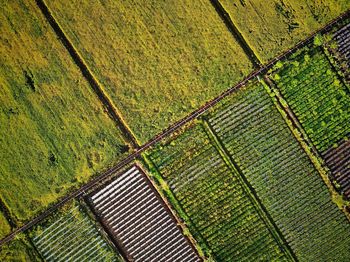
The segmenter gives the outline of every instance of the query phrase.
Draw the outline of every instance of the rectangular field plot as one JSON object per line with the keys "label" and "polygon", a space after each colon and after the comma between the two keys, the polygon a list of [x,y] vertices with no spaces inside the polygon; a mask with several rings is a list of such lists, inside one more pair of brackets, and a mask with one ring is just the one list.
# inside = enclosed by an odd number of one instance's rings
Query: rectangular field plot
{"label": "rectangular field plot", "polygon": [[326,56],[319,47],[310,49],[306,48],[293,55],[284,63],[282,67],[273,73],[273,77],[282,95],[296,115],[308,136],[319,151],[323,152],[345,137],[350,133],[350,98],[349,91],[345,85],[333,70],[331,65]]}
{"label": "rectangular field plot", "polygon": [[326,151],[323,155],[324,160],[331,171],[333,178],[336,182],[338,184],[339,188],[344,195],[350,200],[350,140],[342,142],[337,148],[332,148]]}
{"label": "rectangular field plot", "polygon": [[303,150],[293,135],[261,83],[255,83],[241,89],[231,96],[212,113],[209,121],[211,126],[248,181],[255,190],[259,198],[286,239],[297,257],[301,261],[342,261],[350,256],[350,225],[345,216],[332,201],[327,187]]}
{"label": "rectangular field plot", "polygon": [[350,21],[349,23],[341,28],[336,32],[334,34],[333,39],[336,43],[337,46],[334,51],[336,52],[336,57],[341,67],[341,69],[345,75],[347,81],[350,81]]}
{"label": "rectangular field plot", "polygon": [[97,228],[88,216],[84,212],[79,211],[79,207],[75,207],[65,214],[54,220],[41,230],[37,229],[33,234],[32,240],[37,249],[45,261],[73,261],[80,262],[84,261],[88,262],[93,261],[122,261],[109,245],[106,240],[102,237]]}
{"label": "rectangular field plot", "polygon": [[188,224],[191,232],[200,244],[204,243],[217,261],[253,261],[257,260],[270,261],[288,261],[289,257],[284,251],[286,247],[276,237],[276,233],[274,228],[266,224],[253,201],[250,195],[238,179],[238,174],[230,169],[204,131],[203,126],[199,125],[186,131],[178,137],[161,145],[159,145],[149,154],[149,158],[166,181],[189,220]]}
{"label": "rectangular field plot", "polygon": [[129,260],[134,261],[201,261],[196,252],[188,240],[182,233],[175,219],[144,173],[138,167],[134,166],[121,174],[112,182],[96,192],[91,197],[92,204],[97,214],[108,229],[116,242],[124,251]]}
{"label": "rectangular field plot", "polygon": [[74,45],[98,79],[105,88],[107,93],[141,143],[145,143],[155,135],[198,107],[236,83],[251,71],[253,67],[241,46],[232,36],[209,1],[205,0],[151,1],[147,0],[135,1],[121,1],[109,0],[99,1],[57,0],[46,2],[54,16]]}

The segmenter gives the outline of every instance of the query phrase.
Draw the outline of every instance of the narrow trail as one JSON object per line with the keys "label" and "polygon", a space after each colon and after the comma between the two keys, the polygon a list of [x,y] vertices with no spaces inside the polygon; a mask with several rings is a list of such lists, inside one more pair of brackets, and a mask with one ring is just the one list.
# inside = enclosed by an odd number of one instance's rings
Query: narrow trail
{"label": "narrow trail", "polygon": [[[313,41],[314,37],[318,34],[327,32],[336,24],[350,16],[350,9],[348,11],[339,16],[320,29],[311,34],[309,37],[295,45],[293,48],[287,50],[274,58],[266,64],[258,68],[241,81],[234,86],[229,88],[217,97],[211,100],[179,121],[174,123],[143,145],[138,148],[132,153],[114,166],[89,182],[83,185],[79,188],[69,193],[36,217],[29,221],[28,221],[5,237],[0,240],[0,247],[14,238],[18,234],[30,228],[45,219],[59,208],[69,201],[79,196],[85,195],[85,191],[89,190],[102,181],[139,157],[141,153],[142,153],[161,140],[179,129],[189,122],[190,122],[202,115],[209,109],[234,92],[241,87],[247,84],[251,80],[258,76],[267,72],[274,65],[279,61],[284,59],[305,45]],[[38,2],[42,2],[42,0],[35,0]]]}

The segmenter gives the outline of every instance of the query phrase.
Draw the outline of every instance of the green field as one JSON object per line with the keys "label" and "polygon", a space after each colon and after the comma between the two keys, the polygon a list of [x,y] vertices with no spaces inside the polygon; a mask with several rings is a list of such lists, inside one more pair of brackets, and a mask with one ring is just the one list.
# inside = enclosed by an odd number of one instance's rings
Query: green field
{"label": "green field", "polygon": [[0,46],[0,155],[0,196],[10,211],[13,217],[21,221],[28,219],[64,194],[72,187],[87,181],[93,174],[120,158],[125,144],[114,122],[109,118],[97,97],[72,61],[64,46],[60,44],[56,36],[36,5],[34,1],[5,1],[2,5],[0,13]]}
{"label": "green field", "polygon": [[282,116],[273,103],[269,95],[261,83],[253,83],[232,95],[211,114],[209,122],[226,149],[254,189],[263,204],[288,242],[297,257],[301,261],[344,261],[344,258],[350,257],[350,225],[345,216],[332,201],[327,187],[303,150],[289,129]]}
{"label": "green field", "polygon": [[145,142],[156,134],[195,109],[237,82],[252,71],[252,65],[242,49],[227,29],[209,1],[202,0],[196,1],[189,0],[173,1],[115,1],[109,0],[100,2],[92,1],[46,1],[52,13],[76,48],[97,78],[101,83],[115,105],[119,109],[127,123],[141,143]]}
{"label": "green field", "polygon": [[72,206],[66,207],[55,214],[42,224],[38,226],[29,233],[33,242],[41,256],[47,261],[122,261],[113,250],[104,237],[101,236],[95,224],[82,208],[82,207],[73,204]]}
{"label": "green field", "polygon": [[29,242],[29,241],[26,236],[22,233],[22,234],[17,235],[15,239],[8,243],[0,247],[0,261],[22,262],[37,262],[42,261],[32,245]]}
{"label": "green field", "polygon": [[10,233],[11,229],[11,228],[6,218],[2,212],[0,212],[0,239]]}
{"label": "green field", "polygon": [[248,189],[242,183],[237,172],[223,159],[218,150],[205,132],[202,125],[197,125],[175,138],[160,144],[150,153],[148,157],[166,182],[186,215],[190,230],[197,241],[208,249],[216,261],[291,261],[283,249],[287,248],[277,239],[275,229],[268,226],[263,218],[264,214],[253,200]]}
{"label": "green field", "polygon": [[284,62],[282,67],[274,71],[272,76],[278,87],[282,95],[296,115],[308,136],[319,151],[323,152],[330,148],[350,134],[350,98],[349,91],[344,83],[337,73],[333,71],[332,66],[326,56],[320,48],[314,47],[310,49],[306,46],[305,48],[289,58],[288,61]]}
{"label": "green field", "polygon": [[270,1],[252,0],[218,0],[229,14],[232,20],[244,37],[249,45],[262,62],[266,62],[282,52],[294,46],[295,44],[304,39],[310,34],[341,14],[350,8],[350,1],[346,0],[331,0],[327,1],[321,0],[307,0],[303,1],[295,0],[274,0]]}

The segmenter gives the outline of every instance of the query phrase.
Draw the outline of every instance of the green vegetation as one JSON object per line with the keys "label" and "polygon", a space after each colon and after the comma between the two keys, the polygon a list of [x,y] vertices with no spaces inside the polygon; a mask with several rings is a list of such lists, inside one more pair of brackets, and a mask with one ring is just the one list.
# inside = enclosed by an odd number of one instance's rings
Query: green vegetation
{"label": "green vegetation", "polygon": [[157,145],[147,157],[153,164],[164,179],[175,196],[181,208],[180,213],[185,212],[185,221],[188,225],[191,232],[203,249],[209,251],[217,261],[252,261],[256,260],[273,261],[288,261],[286,254],[282,251],[272,233],[262,218],[247,189],[240,182],[238,173],[225,162],[218,150],[205,132],[202,125],[197,125],[187,130],[177,137]]}
{"label": "green vegetation", "polygon": [[0,46],[0,149],[0,196],[14,217],[22,221],[28,219],[67,192],[71,187],[87,181],[89,177],[121,157],[122,151],[126,148],[120,133],[113,122],[105,112],[103,107],[78,69],[74,64],[65,48],[61,45],[53,31],[40,12],[34,1],[5,1],[2,5],[0,13]]}
{"label": "green vegetation", "polygon": [[319,151],[322,152],[330,148],[349,134],[350,130],[350,97],[347,88],[337,73],[332,70],[332,66],[321,48],[315,47],[311,49],[305,48],[299,52],[293,55],[284,63],[283,67],[277,70],[273,73],[273,77],[282,95],[296,115],[308,136]]}
{"label": "green vegetation", "polygon": [[307,0],[303,1],[295,0],[274,0],[270,1],[252,0],[219,0],[229,14],[231,18],[255,53],[264,62],[266,62],[283,51],[292,47],[298,42],[306,38],[306,36],[315,31],[350,8],[350,1],[346,0]]}
{"label": "green vegetation", "polygon": [[30,261],[31,262],[37,262],[42,261],[32,245],[30,243],[26,236],[23,234],[19,234],[12,241],[0,247],[0,261],[26,262]]}
{"label": "green vegetation", "polygon": [[81,261],[85,260],[90,261],[96,261],[96,259],[101,259],[101,261],[121,261],[120,259],[110,246],[106,240],[102,237],[93,221],[89,217],[83,210],[82,207],[73,204],[73,207],[67,207],[51,217],[43,224],[36,227],[30,234],[34,244],[41,255],[46,261]]}
{"label": "green vegetation", "polygon": [[350,225],[345,216],[332,201],[326,185],[293,135],[261,83],[252,83],[231,96],[216,109],[210,116],[210,124],[223,144],[253,188],[289,244],[297,257],[301,261],[341,261],[345,258],[350,256]]}
{"label": "green vegetation", "polygon": [[242,49],[227,29],[210,3],[204,0],[158,1],[154,0],[134,1],[62,1],[46,1],[53,15],[104,88],[136,136],[142,143],[209,100],[236,83],[252,70],[252,65]]}
{"label": "green vegetation", "polygon": [[2,212],[0,212],[0,239],[10,233],[11,229],[11,228],[6,218]]}

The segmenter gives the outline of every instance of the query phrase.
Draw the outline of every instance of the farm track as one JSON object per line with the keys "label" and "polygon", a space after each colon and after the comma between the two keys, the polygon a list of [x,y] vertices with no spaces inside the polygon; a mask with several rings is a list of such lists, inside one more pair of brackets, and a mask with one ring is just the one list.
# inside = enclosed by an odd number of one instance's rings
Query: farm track
{"label": "farm track", "polygon": [[95,77],[87,65],[82,57],[78,52],[66,35],[61,27],[54,17],[44,1],[45,0],[36,0],[37,5],[51,26],[58,37],[69,53],[75,63],[79,68],[86,79],[102,103],[106,109],[109,115],[115,122],[118,128],[120,128],[122,133],[125,137],[124,138],[128,142],[135,148],[139,147],[137,140],[130,129],[122,118],[121,114],[105,92],[102,86]]}
{"label": "farm track", "polygon": [[239,179],[244,188],[248,191],[247,194],[250,198],[260,216],[269,229],[269,230],[274,237],[278,243],[281,249],[285,251],[289,258],[293,261],[298,261],[296,256],[276,224],[268,212],[265,207],[261,202],[255,190],[246,178],[242,171],[234,160],[230,155],[227,149],[219,137],[215,132],[213,127],[209,122],[205,120],[204,124],[206,131],[213,141],[213,142],[218,148],[218,150],[221,154],[223,159],[224,159],[228,162],[232,169],[236,170],[239,176]]}
{"label": "farm track", "polygon": [[[229,88],[220,95],[205,104],[182,119],[169,126],[169,127],[143,145],[139,147],[132,153],[111,168],[74,191],[69,193],[39,215],[15,230],[4,238],[0,240],[0,246],[10,241],[18,234],[30,228],[45,219],[59,208],[69,201],[79,196],[85,195],[85,191],[93,188],[97,184],[137,158],[142,153],[161,140],[191,121],[202,115],[209,109],[234,92],[238,89],[243,86],[256,77],[267,72],[271,67],[279,61],[286,58],[291,54],[295,52],[300,48],[309,43],[312,42],[315,36],[320,33],[327,33],[334,25],[350,16],[350,10],[347,11],[330,22],[320,29],[311,34],[308,38],[298,43],[292,48],[287,50],[256,70],[254,71],[241,81],[234,86]],[[42,0],[36,0],[39,7],[41,2],[41,8],[46,9],[50,18],[53,19],[48,9]],[[75,52],[74,47],[70,45],[72,49],[71,51],[75,58],[79,58],[79,55]],[[56,25],[61,33],[63,33],[58,25],[55,21],[52,21],[53,25]],[[98,84],[91,74],[92,80]],[[85,64],[82,65],[86,68]]]}

